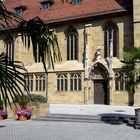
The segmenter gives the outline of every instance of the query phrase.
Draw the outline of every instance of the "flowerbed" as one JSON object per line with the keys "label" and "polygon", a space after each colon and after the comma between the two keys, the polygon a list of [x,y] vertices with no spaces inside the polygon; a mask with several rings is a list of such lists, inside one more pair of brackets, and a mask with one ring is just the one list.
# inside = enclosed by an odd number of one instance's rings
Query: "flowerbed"
{"label": "flowerbed", "polygon": [[15,113],[17,114],[15,115],[20,115],[20,114],[28,116],[31,116],[32,112],[31,109],[17,109]]}
{"label": "flowerbed", "polygon": [[8,114],[6,110],[0,110],[0,120],[7,119]]}
{"label": "flowerbed", "polygon": [[7,111],[5,110],[0,110],[0,115],[7,115]]}
{"label": "flowerbed", "polygon": [[[19,116],[18,117],[18,120],[25,120],[30,119],[30,118],[32,114],[32,109],[29,108],[25,109],[19,108],[21,109],[17,109],[14,111],[15,115]],[[22,119],[20,119],[21,117]],[[23,118],[23,117],[24,117],[25,118]]]}

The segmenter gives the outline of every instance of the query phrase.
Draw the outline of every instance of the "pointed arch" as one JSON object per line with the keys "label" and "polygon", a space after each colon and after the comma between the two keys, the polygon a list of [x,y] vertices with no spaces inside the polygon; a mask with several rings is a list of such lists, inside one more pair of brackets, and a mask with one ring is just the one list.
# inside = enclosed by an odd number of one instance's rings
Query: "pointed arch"
{"label": "pointed arch", "polygon": [[82,85],[81,80],[81,74],[77,73],[74,73],[70,75],[70,90],[73,91],[80,91],[81,89],[81,83]]}
{"label": "pointed arch", "polygon": [[68,79],[67,74],[58,74],[57,77],[57,91],[67,91],[68,87]]}
{"label": "pointed arch", "polygon": [[91,78],[94,79],[108,79],[109,77],[109,72],[107,68],[106,69],[106,65],[105,67],[102,63],[98,62],[96,63],[94,63],[91,69]]}
{"label": "pointed arch", "polygon": [[106,22],[103,26],[104,36],[104,57],[107,58],[105,57],[110,57],[110,44],[112,40],[113,48],[113,57],[118,57],[119,48],[118,45],[119,47],[118,38],[118,27],[116,23],[112,21],[110,21]]}
{"label": "pointed arch", "polygon": [[79,36],[78,38],[78,33],[76,29],[76,28],[73,27],[73,26],[69,26],[71,27],[68,27],[65,33],[67,41],[67,60],[78,60],[78,40]]}

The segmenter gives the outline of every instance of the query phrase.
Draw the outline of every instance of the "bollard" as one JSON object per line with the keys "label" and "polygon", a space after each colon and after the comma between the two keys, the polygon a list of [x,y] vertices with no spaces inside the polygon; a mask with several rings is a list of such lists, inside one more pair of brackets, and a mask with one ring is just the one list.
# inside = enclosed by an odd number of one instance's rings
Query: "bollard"
{"label": "bollard", "polygon": [[134,125],[135,129],[136,129],[140,127],[140,108],[136,108],[138,109],[135,109],[135,123]]}

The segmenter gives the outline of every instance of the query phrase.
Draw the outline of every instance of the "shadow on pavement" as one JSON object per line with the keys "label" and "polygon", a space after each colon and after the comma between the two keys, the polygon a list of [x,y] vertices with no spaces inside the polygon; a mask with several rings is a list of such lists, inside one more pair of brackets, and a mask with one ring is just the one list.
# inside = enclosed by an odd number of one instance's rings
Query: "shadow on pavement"
{"label": "shadow on pavement", "polygon": [[0,126],[0,128],[7,127],[5,126]]}
{"label": "shadow on pavement", "polygon": [[116,113],[108,113],[104,114],[99,114],[99,115],[101,119],[101,121],[102,121],[109,124],[112,124],[115,125],[113,124],[117,125],[122,124],[126,124],[128,126],[134,127],[135,118],[136,117],[132,115],[128,115]]}

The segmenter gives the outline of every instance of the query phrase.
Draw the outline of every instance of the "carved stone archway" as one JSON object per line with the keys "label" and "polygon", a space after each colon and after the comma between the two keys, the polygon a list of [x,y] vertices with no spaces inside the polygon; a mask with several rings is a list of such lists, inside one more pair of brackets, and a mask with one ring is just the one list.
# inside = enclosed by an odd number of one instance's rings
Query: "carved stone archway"
{"label": "carved stone archway", "polygon": [[91,68],[90,75],[91,80],[92,79],[102,79],[107,80],[109,77],[109,72],[107,68],[106,69],[106,65],[105,67],[102,63],[98,62],[96,64],[95,62]]}
{"label": "carved stone archway", "polygon": [[93,82],[93,90],[94,104],[108,104],[109,102],[109,93],[108,88],[109,78],[109,74],[108,70],[102,63],[98,62],[96,64],[95,62],[91,69],[90,73],[90,77]]}

